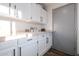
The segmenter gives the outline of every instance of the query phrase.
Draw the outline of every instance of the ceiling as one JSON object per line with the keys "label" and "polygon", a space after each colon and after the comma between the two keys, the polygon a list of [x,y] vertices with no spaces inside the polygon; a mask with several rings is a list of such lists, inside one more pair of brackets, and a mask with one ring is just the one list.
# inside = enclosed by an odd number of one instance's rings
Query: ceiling
{"label": "ceiling", "polygon": [[69,3],[42,3],[42,5],[46,8],[50,7],[50,8],[54,9],[65,5]]}

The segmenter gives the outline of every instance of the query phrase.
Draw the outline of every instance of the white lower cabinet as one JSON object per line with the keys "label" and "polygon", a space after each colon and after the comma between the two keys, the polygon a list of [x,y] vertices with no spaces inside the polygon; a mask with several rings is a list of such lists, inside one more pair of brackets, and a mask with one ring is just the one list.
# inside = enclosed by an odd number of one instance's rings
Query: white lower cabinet
{"label": "white lower cabinet", "polygon": [[22,38],[17,40],[13,40],[1,43],[0,44],[0,56],[42,56],[43,55],[51,48],[52,44],[52,33],[46,33],[42,34],[38,36],[31,38],[32,39]]}
{"label": "white lower cabinet", "polygon": [[48,33],[45,33],[41,36],[39,37],[38,42],[38,55],[41,56],[43,55],[51,48],[52,44],[52,33],[50,32],[46,32]]}
{"label": "white lower cabinet", "polygon": [[[26,43],[24,43],[19,46],[19,50],[20,54],[18,55],[23,56],[37,56],[37,40],[31,39],[26,39]],[[25,40],[24,39],[24,41],[25,41]]]}
{"label": "white lower cabinet", "polygon": [[38,47],[38,55],[41,56],[45,54],[46,48],[46,42],[44,38],[44,40],[40,39],[39,38]]}
{"label": "white lower cabinet", "polygon": [[52,33],[47,33],[46,40],[46,49],[49,50],[51,48],[52,44]]}
{"label": "white lower cabinet", "polygon": [[0,56],[15,56],[15,49],[11,49],[10,48],[6,49],[0,50]]}
{"label": "white lower cabinet", "polygon": [[20,42],[20,46],[19,50],[20,52],[20,56],[42,56],[43,55],[51,48],[52,44],[52,33],[45,33],[43,34],[42,34],[33,39],[22,39],[18,42]]}
{"label": "white lower cabinet", "polygon": [[9,41],[0,43],[0,56],[16,56],[17,54],[16,55],[17,45],[17,41],[15,40],[11,40],[13,41]]}
{"label": "white lower cabinet", "polygon": [[38,40],[38,55],[41,56],[45,54],[46,52],[46,40],[44,36],[42,37],[41,35],[40,38]]}

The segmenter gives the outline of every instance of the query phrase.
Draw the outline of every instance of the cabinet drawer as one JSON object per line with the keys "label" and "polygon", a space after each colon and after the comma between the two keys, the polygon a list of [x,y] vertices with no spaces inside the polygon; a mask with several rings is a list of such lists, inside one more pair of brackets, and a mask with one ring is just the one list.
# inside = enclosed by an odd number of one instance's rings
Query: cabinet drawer
{"label": "cabinet drawer", "polygon": [[22,39],[18,39],[18,45],[21,45],[27,43],[34,40],[32,38],[30,39],[24,38],[20,38]]}

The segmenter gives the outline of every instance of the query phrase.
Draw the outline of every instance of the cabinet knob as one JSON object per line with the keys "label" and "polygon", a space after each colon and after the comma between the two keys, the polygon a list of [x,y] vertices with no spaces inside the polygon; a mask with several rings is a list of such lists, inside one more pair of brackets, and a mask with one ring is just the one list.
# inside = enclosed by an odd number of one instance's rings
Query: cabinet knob
{"label": "cabinet knob", "polygon": [[46,41],[47,44],[49,42],[49,38],[47,36]]}

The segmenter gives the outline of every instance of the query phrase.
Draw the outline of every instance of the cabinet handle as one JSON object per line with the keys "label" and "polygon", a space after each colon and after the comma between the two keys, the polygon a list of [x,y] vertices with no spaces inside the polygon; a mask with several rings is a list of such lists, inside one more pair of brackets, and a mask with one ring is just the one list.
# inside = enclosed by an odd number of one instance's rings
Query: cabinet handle
{"label": "cabinet handle", "polygon": [[46,43],[50,42],[49,41],[48,37],[47,39],[46,37]]}
{"label": "cabinet handle", "polygon": [[15,48],[13,51],[13,56],[15,56]]}
{"label": "cabinet handle", "polygon": [[39,43],[37,40],[37,45]]}
{"label": "cabinet handle", "polygon": [[38,53],[37,51],[37,55],[38,57]]}
{"label": "cabinet handle", "polygon": [[11,3],[9,3],[9,16],[10,14]]}
{"label": "cabinet handle", "polygon": [[48,39],[48,38],[49,37],[45,38]]}
{"label": "cabinet handle", "polygon": [[33,39],[29,39],[26,41],[31,41]]}
{"label": "cabinet handle", "polygon": [[21,46],[20,48],[20,57],[21,55]]}

